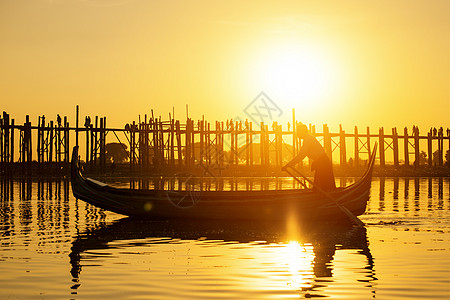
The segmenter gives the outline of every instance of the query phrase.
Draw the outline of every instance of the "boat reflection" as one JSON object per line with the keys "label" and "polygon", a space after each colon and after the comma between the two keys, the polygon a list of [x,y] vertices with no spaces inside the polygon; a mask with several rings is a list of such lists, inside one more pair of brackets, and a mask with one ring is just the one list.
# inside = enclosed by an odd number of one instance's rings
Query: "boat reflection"
{"label": "boat reflection", "polygon": [[[214,246],[221,247],[228,242],[239,245],[239,249],[247,256],[255,255],[254,259],[260,259],[266,266],[270,266],[276,274],[275,279],[269,276],[266,280],[277,280],[282,273],[285,279],[290,276],[289,287],[294,291],[308,297],[326,296],[326,287],[338,278],[332,273],[335,265],[333,261],[338,251],[343,250],[344,255],[351,255],[345,259],[352,260],[356,256],[365,258],[361,265],[353,266],[349,269],[358,270],[351,277],[348,273],[344,276],[356,282],[363,282],[368,294],[374,293],[372,285],[375,280],[373,259],[369,249],[366,230],[349,226],[324,225],[302,226],[299,230],[300,234],[296,236],[296,240],[291,240],[285,224],[277,223],[219,222],[148,221],[129,218],[123,218],[111,224],[92,229],[79,234],[72,243],[70,258],[73,285],[71,287],[73,294],[81,284],[81,274],[83,266],[90,266],[89,257],[98,253],[113,253],[123,251],[123,248],[142,247],[156,247],[161,244],[198,242],[207,243],[209,247]],[[250,268],[255,272],[267,272],[267,269],[258,269],[260,265],[256,266],[244,262],[242,266],[238,264],[232,266],[239,268]],[[108,259],[109,255],[102,255],[101,259]],[[96,264],[100,269],[102,264]],[[127,250],[128,254],[134,250]],[[261,276],[260,273],[252,276]],[[266,246],[265,251],[260,250]],[[355,260],[360,263],[360,258]]]}

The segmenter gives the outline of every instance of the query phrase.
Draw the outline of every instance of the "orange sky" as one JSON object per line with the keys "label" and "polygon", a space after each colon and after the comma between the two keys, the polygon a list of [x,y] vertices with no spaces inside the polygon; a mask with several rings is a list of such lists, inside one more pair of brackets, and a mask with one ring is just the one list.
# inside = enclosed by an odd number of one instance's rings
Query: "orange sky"
{"label": "orange sky", "polygon": [[327,122],[334,131],[341,122],[347,131],[352,131],[354,125],[376,127],[449,126],[448,118],[450,107],[450,1],[222,1],[66,0],[44,0],[24,1],[0,0],[0,110],[8,112],[21,123],[27,113],[35,120],[42,113],[52,120],[56,114],[68,115],[74,125],[75,105],[79,103],[82,119],[86,114],[107,116],[109,125],[120,127],[153,109],[157,115],[167,116],[174,106],[178,118],[185,118],[185,105],[189,104],[190,116],[200,119],[203,113],[208,120],[249,117],[247,107],[262,91],[270,98],[278,110],[272,118],[284,123],[291,119],[291,108],[296,108],[298,120],[319,125]]}

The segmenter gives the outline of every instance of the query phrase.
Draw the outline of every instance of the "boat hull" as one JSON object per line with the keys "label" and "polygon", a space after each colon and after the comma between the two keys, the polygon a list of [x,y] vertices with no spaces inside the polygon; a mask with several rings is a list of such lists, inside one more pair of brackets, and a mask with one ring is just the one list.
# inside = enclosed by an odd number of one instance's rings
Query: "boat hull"
{"label": "boat hull", "polygon": [[[72,189],[75,197],[96,206],[119,214],[150,219],[202,219],[225,220],[284,220],[289,219],[298,220],[313,219],[326,221],[348,219],[341,209],[330,199],[315,191],[306,189],[292,190],[248,191],[176,191],[154,190],[124,189],[114,188],[98,182],[84,178],[78,167],[78,150],[75,146],[72,157]],[[371,179],[374,160],[372,156],[367,170],[363,177],[357,182],[345,188],[339,188],[328,194],[357,216],[364,214],[369,196]]]}

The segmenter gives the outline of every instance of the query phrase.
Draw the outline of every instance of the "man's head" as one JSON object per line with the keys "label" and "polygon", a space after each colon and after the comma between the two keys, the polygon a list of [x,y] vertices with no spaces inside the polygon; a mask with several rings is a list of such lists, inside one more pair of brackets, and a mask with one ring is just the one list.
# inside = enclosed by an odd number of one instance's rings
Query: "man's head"
{"label": "man's head", "polygon": [[303,138],[308,132],[308,129],[306,125],[300,122],[300,123],[297,124],[297,135],[299,138]]}

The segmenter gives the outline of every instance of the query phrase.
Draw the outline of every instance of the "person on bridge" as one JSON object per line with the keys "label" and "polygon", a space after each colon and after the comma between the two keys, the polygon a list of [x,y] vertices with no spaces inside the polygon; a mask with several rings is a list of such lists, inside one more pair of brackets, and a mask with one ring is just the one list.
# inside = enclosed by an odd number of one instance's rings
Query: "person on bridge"
{"label": "person on bridge", "polygon": [[307,126],[300,122],[297,128],[297,136],[304,141],[297,156],[281,168],[285,170],[289,167],[293,167],[306,157],[310,158],[312,161],[311,170],[314,171],[314,185],[325,191],[330,191],[336,188],[333,170],[332,163],[321,144],[316,139],[316,138],[309,134]]}

